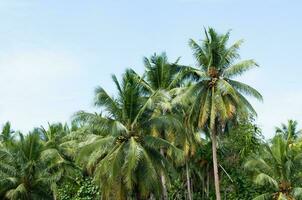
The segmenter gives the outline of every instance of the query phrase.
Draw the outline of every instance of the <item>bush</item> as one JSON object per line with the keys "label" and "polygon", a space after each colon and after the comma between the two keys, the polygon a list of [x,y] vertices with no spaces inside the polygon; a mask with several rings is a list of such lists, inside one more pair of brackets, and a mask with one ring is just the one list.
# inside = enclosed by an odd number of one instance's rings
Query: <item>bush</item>
{"label": "bush", "polygon": [[90,200],[99,199],[100,194],[99,189],[93,182],[91,177],[78,176],[75,180],[75,182],[73,181],[65,181],[59,186],[58,193],[58,200]]}

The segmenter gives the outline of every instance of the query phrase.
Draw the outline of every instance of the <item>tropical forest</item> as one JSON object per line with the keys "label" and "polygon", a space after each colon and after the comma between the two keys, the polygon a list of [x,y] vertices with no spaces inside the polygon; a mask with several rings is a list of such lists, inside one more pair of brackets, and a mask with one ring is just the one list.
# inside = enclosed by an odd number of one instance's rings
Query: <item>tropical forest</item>
{"label": "tropical forest", "polygon": [[131,68],[126,68],[121,76],[112,75],[111,84],[116,90],[107,92],[102,85],[96,85],[92,97],[96,113],[85,110],[75,110],[70,121],[64,122],[50,123],[46,126],[32,127],[30,132],[22,132],[10,122],[3,123],[0,135],[0,199],[8,200],[167,200],[302,200],[302,132],[296,119],[289,119],[281,124],[275,124],[275,131],[270,139],[264,136],[257,122],[257,111],[252,102],[265,100],[265,95],[249,84],[245,83],[246,72],[262,67],[253,59],[241,59],[240,48],[244,41],[231,39],[231,32],[219,32],[212,28],[205,28],[198,38],[191,39],[183,46],[188,48],[196,61],[194,65],[183,63],[181,58],[169,60],[166,52],[152,52],[144,58],[141,67],[144,73],[139,73]]}

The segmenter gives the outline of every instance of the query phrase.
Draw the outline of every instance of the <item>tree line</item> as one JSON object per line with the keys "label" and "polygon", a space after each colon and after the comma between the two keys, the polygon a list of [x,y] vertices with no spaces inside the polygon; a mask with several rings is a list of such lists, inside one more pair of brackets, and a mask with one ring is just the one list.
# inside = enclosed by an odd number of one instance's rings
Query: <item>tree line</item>
{"label": "tree line", "polygon": [[189,44],[196,62],[195,66],[180,64],[179,59],[170,63],[165,53],[155,54],[143,60],[145,70],[141,76],[132,69],[127,69],[121,77],[111,76],[116,89],[114,95],[109,94],[104,88],[98,86],[95,90],[94,105],[100,111],[95,113],[80,111],[74,113],[71,124],[56,123],[43,127],[35,128],[27,134],[13,131],[9,122],[4,125],[0,137],[0,198],[11,200],[47,199],[66,200],[115,199],[119,200],[142,199],[186,199],[190,200],[217,199],[281,199],[302,199],[301,175],[300,168],[302,161],[301,130],[297,130],[297,121],[291,120],[276,129],[276,135],[270,140],[265,140],[255,121],[257,114],[247,98],[253,97],[262,102],[262,96],[256,89],[235,79],[249,70],[258,66],[254,59],[240,60],[239,49],[243,40],[228,45],[230,32],[223,34],[217,33],[212,27],[204,30],[204,38],[200,42],[190,39]]}

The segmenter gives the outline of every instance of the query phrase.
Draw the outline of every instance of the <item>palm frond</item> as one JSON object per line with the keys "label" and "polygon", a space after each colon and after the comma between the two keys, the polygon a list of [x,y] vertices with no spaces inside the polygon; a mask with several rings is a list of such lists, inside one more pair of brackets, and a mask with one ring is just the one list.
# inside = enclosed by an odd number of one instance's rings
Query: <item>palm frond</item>
{"label": "palm frond", "polygon": [[266,193],[262,194],[252,199],[255,200],[270,200],[271,199],[273,195],[269,193]]}
{"label": "palm frond", "polygon": [[203,69],[205,72],[207,68],[207,67],[209,63],[208,64],[208,59],[207,55],[204,51],[201,46],[200,46],[192,39],[189,40],[189,45],[193,51],[193,54],[195,58],[200,66],[204,66]]}
{"label": "palm frond", "polygon": [[302,197],[302,188],[300,187],[295,187],[294,189],[293,187],[292,194],[296,199],[301,199]]}
{"label": "palm frond", "polygon": [[241,75],[245,72],[253,68],[258,66],[258,64],[253,60],[244,60],[224,70],[223,75],[223,77],[230,78],[232,78]]}
{"label": "palm frond", "polygon": [[259,173],[255,178],[255,183],[259,185],[269,185],[276,189],[278,189],[278,184],[276,180],[270,176],[266,174],[262,173]]}
{"label": "palm frond", "polygon": [[121,109],[118,104],[116,100],[109,96],[105,90],[101,87],[97,87],[95,91],[95,105],[99,106],[103,106],[110,114],[116,115],[120,115]]}
{"label": "palm frond", "polygon": [[134,184],[133,179],[135,176],[135,174],[134,173],[137,168],[139,163],[143,156],[143,148],[139,145],[141,144],[137,143],[133,137],[131,137],[129,147],[125,160],[126,160],[124,163],[123,168],[125,172],[125,182],[128,188],[133,188]]}
{"label": "palm frond", "polygon": [[144,140],[147,146],[159,149],[162,148],[166,148],[170,150],[171,150],[172,153],[176,160],[176,162],[181,163],[183,160],[184,162],[184,152],[180,149],[176,147],[172,144],[165,140],[160,138],[147,135],[147,136],[144,137]]}
{"label": "palm frond", "polygon": [[230,84],[231,85],[240,92],[246,95],[251,96],[255,98],[260,101],[263,101],[263,97],[262,96],[257,90],[250,86],[241,82],[227,79],[227,80]]}

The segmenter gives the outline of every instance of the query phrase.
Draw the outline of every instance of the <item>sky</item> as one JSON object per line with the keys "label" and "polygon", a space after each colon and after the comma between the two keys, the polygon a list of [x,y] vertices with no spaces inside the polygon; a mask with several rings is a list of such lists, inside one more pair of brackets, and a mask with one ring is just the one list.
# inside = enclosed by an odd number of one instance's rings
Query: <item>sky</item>
{"label": "sky", "polygon": [[298,0],[254,0],[250,1],[234,0],[90,0],[83,1],[76,0],[0,0],[0,124],[10,121],[14,129],[27,132],[33,128],[41,125],[45,126],[49,122],[70,121],[72,114],[79,110],[93,111],[93,93],[96,86],[101,86],[114,95],[115,89],[111,79],[112,74],[121,75],[126,68],[132,68],[139,73],[143,72],[142,58],[156,53],[166,52],[170,61],[174,61],[177,57],[181,56],[180,63],[190,65],[195,64],[188,42],[190,38],[200,41],[203,37],[203,27],[212,27],[221,33],[231,30],[231,42],[240,39],[245,40],[240,52],[242,59],[254,58],[260,66],[240,78],[260,91],[264,98],[263,103],[251,100],[258,113],[257,122],[262,129],[265,137],[270,138],[274,133],[274,127],[290,119],[296,119],[302,125],[302,15],[301,11],[302,2]]}

